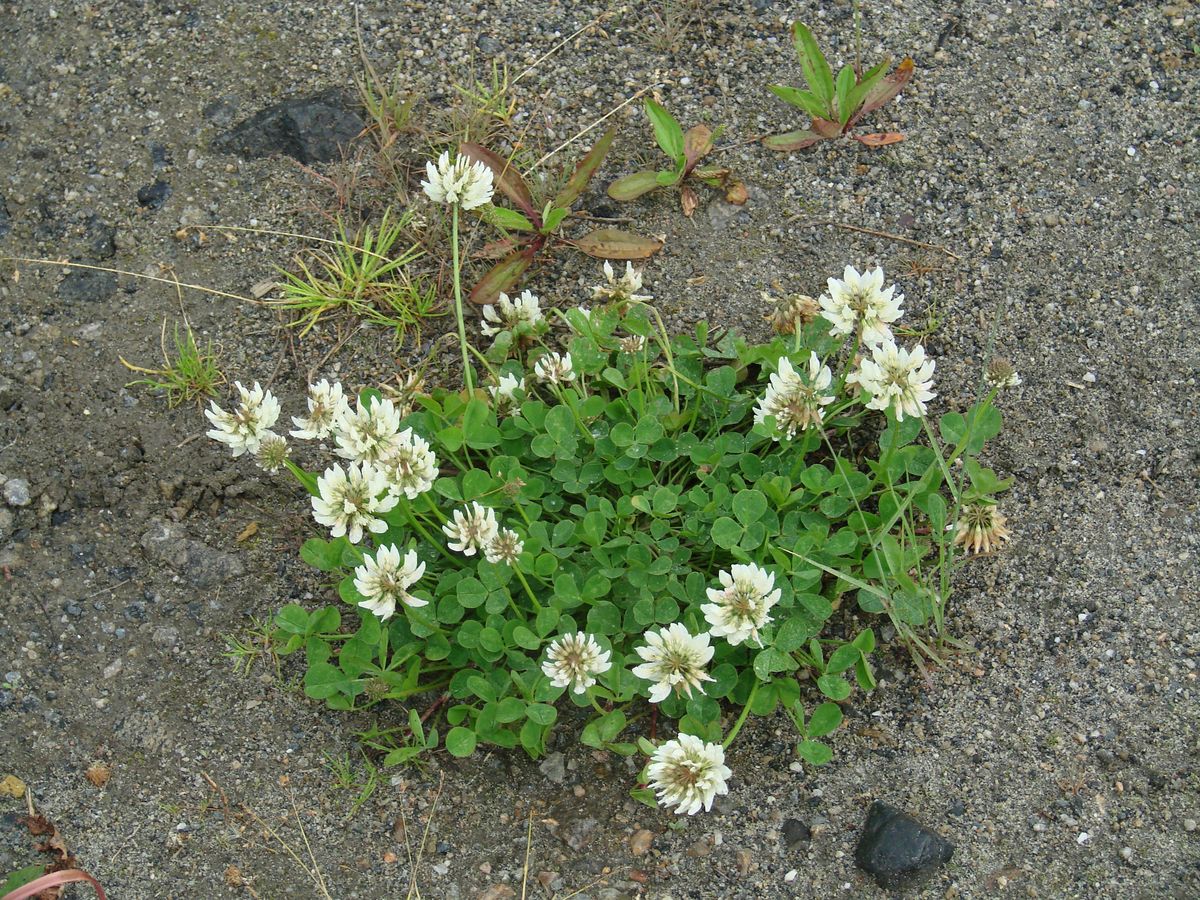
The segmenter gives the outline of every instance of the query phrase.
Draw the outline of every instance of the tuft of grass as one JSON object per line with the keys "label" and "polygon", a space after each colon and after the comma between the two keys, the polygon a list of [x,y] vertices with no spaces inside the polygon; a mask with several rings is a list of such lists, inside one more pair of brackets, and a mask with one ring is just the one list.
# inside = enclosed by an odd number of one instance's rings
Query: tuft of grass
{"label": "tuft of grass", "polygon": [[385,177],[394,184],[403,185],[407,183],[408,164],[403,160],[402,148],[399,142],[401,135],[413,130],[413,114],[419,96],[404,91],[400,82],[401,72],[396,70],[389,81],[384,79],[364,55],[364,74],[354,78],[360,100],[370,123],[368,129],[375,140],[378,152],[378,163]]}
{"label": "tuft of grass", "polygon": [[703,9],[703,0],[665,0],[650,10],[650,26],[645,30],[653,48],[660,53],[667,53],[678,49],[683,38],[689,30],[701,21]]}
{"label": "tuft of grass", "polygon": [[119,357],[121,363],[129,370],[147,376],[127,383],[127,387],[139,385],[165,393],[169,407],[174,408],[184,403],[195,401],[199,404],[207,397],[214,396],[218,389],[226,380],[220,368],[210,339],[203,348],[198,345],[193,331],[185,319],[182,333],[177,321],[173,329],[174,354],[169,353],[166,344],[166,322],[164,318],[160,339],[163,357],[163,367],[158,369],[139,366]]}
{"label": "tuft of grass", "polygon": [[344,223],[339,222],[337,239],[326,249],[309,251],[296,257],[297,273],[281,271],[283,296],[269,301],[272,306],[296,313],[294,323],[304,336],[324,318],[347,314],[393,330],[396,343],[401,343],[412,328],[419,338],[424,319],[444,314],[439,305],[436,285],[424,276],[411,273],[409,267],[425,253],[419,244],[413,243],[401,248],[402,240],[416,225],[414,212],[407,211],[394,221],[387,209],[377,228],[366,224],[352,234]]}
{"label": "tuft of grass", "polygon": [[507,64],[493,60],[489,74],[482,79],[469,70],[470,74],[455,81],[453,86],[461,101],[448,112],[449,135],[454,145],[464,142],[472,142],[488,145],[494,141],[504,128],[510,126],[517,107],[516,101],[511,95],[512,84]]}
{"label": "tuft of grass", "polygon": [[343,824],[354,818],[378,788],[380,780],[380,771],[364,753],[362,759],[365,766],[365,777],[360,781],[355,771],[355,763],[349,753],[338,756],[326,753],[326,767],[332,776],[334,788],[354,794],[349,812],[343,820]]}
{"label": "tuft of grass", "polygon": [[274,630],[269,621],[252,617],[250,626],[241,636],[232,634],[224,636],[226,648],[222,655],[231,660],[244,678],[249,675],[256,660],[262,659],[265,665],[268,661],[272,666],[277,680],[283,681],[279,656],[275,651],[273,641]]}

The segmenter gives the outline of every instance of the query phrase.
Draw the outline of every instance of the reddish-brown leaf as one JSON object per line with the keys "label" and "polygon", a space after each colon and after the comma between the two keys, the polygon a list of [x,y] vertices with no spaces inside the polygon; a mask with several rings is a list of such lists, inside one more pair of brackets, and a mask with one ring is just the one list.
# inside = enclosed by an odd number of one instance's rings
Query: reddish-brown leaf
{"label": "reddish-brown leaf", "polygon": [[861,135],[849,135],[864,145],[871,148],[877,148],[900,142],[905,139],[905,135],[895,132],[884,132]]}
{"label": "reddish-brown leaf", "polygon": [[569,208],[587,187],[609,150],[617,132],[617,125],[612,125],[592,148],[578,163],[573,173],[554,199],[554,206]]}
{"label": "reddish-brown leaf", "polygon": [[517,170],[512,164],[493,152],[479,145],[468,142],[464,142],[459,145],[459,153],[474,161],[481,162],[493,171],[496,188],[500,191],[519,207],[534,224],[540,227],[541,221],[539,212],[534,206],[530,190]]}
{"label": "reddish-brown leaf", "polygon": [[843,132],[843,128],[839,123],[819,118],[813,118],[810,129],[825,138],[834,138],[839,136]]}
{"label": "reddish-brown leaf", "polygon": [[728,181],[725,192],[725,198],[727,202],[736,205],[744,205],[748,199],[748,190],[744,182],[737,178],[733,178]]}
{"label": "reddish-brown leaf", "polygon": [[661,241],[613,228],[605,228],[596,230],[570,243],[582,252],[590,256],[601,259],[632,260],[648,258],[661,249],[663,245]]}
{"label": "reddish-brown leaf", "polygon": [[472,258],[498,260],[518,250],[523,246],[525,242],[510,238],[504,238],[486,244],[472,254]]}
{"label": "reddish-brown leaf", "polygon": [[520,278],[533,262],[535,252],[531,247],[510,254],[490,269],[470,292],[469,300],[475,304],[482,305],[494,303],[500,292],[506,292],[517,283]]}
{"label": "reddish-brown leaf", "polygon": [[864,99],[863,104],[848,123],[847,128],[851,127],[863,116],[882,107],[896,96],[912,79],[914,72],[914,64],[911,58],[907,57],[898,65],[896,70],[877,83]]}
{"label": "reddish-brown leaf", "polygon": [[689,185],[684,185],[681,190],[680,197],[681,210],[686,217],[691,217],[699,204],[699,199],[695,190]]}
{"label": "reddish-brown leaf", "polygon": [[714,143],[714,134],[706,125],[698,124],[687,131],[684,136],[684,152],[686,160],[685,171],[690,171],[705,156],[711,151]]}

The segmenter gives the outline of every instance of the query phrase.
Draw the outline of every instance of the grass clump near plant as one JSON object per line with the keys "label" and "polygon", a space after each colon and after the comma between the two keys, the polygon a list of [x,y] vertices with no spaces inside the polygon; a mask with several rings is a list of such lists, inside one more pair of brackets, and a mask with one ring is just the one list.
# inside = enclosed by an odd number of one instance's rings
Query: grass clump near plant
{"label": "grass clump near plant", "polygon": [[[609,265],[586,307],[545,309],[530,291],[484,308],[483,331],[493,344],[483,353],[468,342],[458,249],[459,211],[486,210],[500,181],[485,163],[447,155],[427,168],[426,194],[450,209],[457,321],[464,364],[464,390],[439,388],[398,403],[369,388],[354,398],[329,381],[310,386],[307,415],[294,418],[293,437],[324,442],[311,472],[292,459],[274,426],[279,404],[255,385],[234,412],[211,409],[212,436],[270,470],[289,469],[310,494],[314,518],[328,532],[303,543],[301,557],[331,578],[341,602],[312,610],[290,603],[277,614],[275,645],[281,655],[304,652],[306,694],[342,711],[436,695],[431,711],[444,709],[445,732],[410,711],[411,736],[377,728],[372,738],[401,762],[439,745],[461,758],[483,747],[521,748],[538,758],[564,707],[586,716],[579,739],[589,747],[649,758],[634,796],[688,814],[708,808],[734,776],[723,755],[750,716],[785,711],[797,728],[796,753],[809,764],[827,763],[844,704],[854,692],[874,689],[875,629],[851,625],[851,613],[890,622],[918,660],[938,660],[949,641],[944,621],[961,547],[991,549],[1008,536],[995,496],[1008,486],[976,458],[1002,425],[995,394],[1017,376],[991,380],[987,393],[967,411],[929,419],[935,364],[919,345],[901,346],[893,333],[904,299],[879,271],[846,270],[818,300],[796,298],[772,313],[776,338],[760,344],[698,324],[691,334],[669,334],[630,264],[620,278]],[[659,741],[659,720],[674,720],[678,736]]]}
{"label": "grass clump near plant", "polygon": [[130,382],[125,386],[143,386],[165,394],[170,409],[189,402],[199,402],[216,395],[218,388],[226,382],[210,339],[201,348],[190,325],[185,321],[182,331],[177,321],[172,328],[173,353],[168,351],[166,343],[166,320],[164,319],[160,336],[163,364],[162,368],[152,368],[135,365],[120,357],[121,363],[129,370],[146,376]]}

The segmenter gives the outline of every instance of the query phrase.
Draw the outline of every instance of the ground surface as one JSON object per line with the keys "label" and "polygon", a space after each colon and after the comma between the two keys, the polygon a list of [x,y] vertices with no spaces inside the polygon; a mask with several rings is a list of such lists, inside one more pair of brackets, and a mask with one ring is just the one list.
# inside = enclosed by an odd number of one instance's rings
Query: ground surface
{"label": "ground surface", "polygon": [[[398,364],[384,335],[364,329],[325,361],[339,334],[323,327],[292,349],[271,310],[128,277],[64,280],[61,268],[4,262],[0,286],[0,467],[19,505],[0,505],[1,768],[24,779],[69,846],[117,899],[318,896],[306,869],[319,868],[334,898],[404,896],[412,875],[405,847],[429,819],[431,841],[415,875],[424,897],[468,898],[501,884],[520,892],[531,808],[530,896],[659,897],[883,896],[853,864],[853,848],[872,797],[909,809],[958,845],[926,896],[1185,897],[1200,896],[1197,657],[1200,652],[1197,480],[1200,449],[1197,96],[1200,13],[1192,3],[960,3],[865,3],[864,55],[912,54],[916,82],[872,127],[904,131],[908,140],[879,152],[840,142],[784,157],[747,143],[722,155],[753,187],[743,211],[714,201],[686,222],[665,198],[622,209],[668,242],[647,272],[648,287],[678,323],[699,319],[760,329],[759,291],[773,283],[815,294],[846,263],[880,263],[900,284],[914,316],[937,310],[938,411],[967,404],[993,331],[1026,383],[1003,401],[1008,427],[990,461],[1017,481],[1005,507],[1017,537],[1004,555],[976,563],[960,581],[952,628],[978,649],[923,682],[900,650],[885,652],[881,690],[854,704],[826,769],[799,771],[783,719],[753,723],[732,752],[733,790],[713,814],[677,823],[627,800],[624,765],[580,750],[566,731],[550,767],[507,753],[387,773],[359,810],[326,761],[355,752],[353,734],[370,722],[320,709],[262,660],[243,675],[222,652],[290,598],[306,603],[323,590],[294,555],[312,526],[296,488],[232,461],[202,437],[200,416],[134,388],[118,358],[154,362],[162,320],[186,315],[218,347],[229,378],[270,383],[294,410],[310,370],[364,384],[391,377]],[[351,83],[359,65],[349,4],[327,0],[84,3],[0,2],[0,255],[75,259],[245,294],[297,248],[293,238],[243,235],[234,243],[210,229],[215,223],[327,234],[336,194],[322,177],[354,166],[302,168],[287,157],[246,161],[210,149],[221,130],[277,100]],[[802,16],[840,61],[853,53],[850,3],[718,3],[691,21],[688,3],[666,2],[658,20],[640,4],[553,3],[471,4],[365,3],[360,26],[370,59],[444,105],[449,76],[502,55],[517,73],[602,12],[608,17],[519,82],[519,115],[552,146],[648,83],[685,119],[725,123],[730,143],[797,122],[761,83],[800,79],[785,27]],[[0,822],[0,871],[33,861],[31,843],[5,799]],[[570,260],[558,281],[545,272],[533,286],[562,303],[597,276],[593,263]],[[640,117],[627,121],[602,181],[629,170],[647,134]],[[820,224],[830,219],[946,246],[962,259]],[[160,209],[139,204],[137,191],[161,178],[172,190]],[[783,826],[791,818],[810,826],[812,840],[789,849]],[[642,827],[654,834],[648,853],[632,856],[629,838]],[[174,236],[181,223],[209,226],[207,242]],[[83,777],[96,761],[113,769],[102,788]],[[293,859],[261,825],[267,822],[297,853]],[[422,349],[411,344],[397,353],[403,367]]]}

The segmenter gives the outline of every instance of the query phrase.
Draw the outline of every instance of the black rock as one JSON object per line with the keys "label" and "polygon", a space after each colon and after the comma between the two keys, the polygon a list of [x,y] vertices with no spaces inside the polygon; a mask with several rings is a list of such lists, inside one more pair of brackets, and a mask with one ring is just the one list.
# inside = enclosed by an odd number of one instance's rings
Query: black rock
{"label": "black rock", "polygon": [[280,102],[264,109],[215,138],[212,145],[217,152],[235,153],[247,157],[259,157],[280,154],[290,156],[305,164],[330,161],[339,158],[343,148],[363,131],[364,123],[347,97],[339,89],[330,89],[308,97]]}
{"label": "black rock", "polygon": [[82,301],[95,302],[103,300],[112,295],[117,290],[117,280],[113,273],[86,269],[74,269],[65,276],[58,286],[57,290],[59,297],[66,301],[73,302]]}
{"label": "black rock", "polygon": [[154,142],[149,145],[150,154],[154,173],[158,173],[167,169],[174,163],[165,144]]}
{"label": "black rock", "polygon": [[162,180],[156,180],[153,184],[141,187],[137,193],[137,198],[140,205],[155,210],[160,209],[171,194],[172,190],[169,184]]}
{"label": "black rock", "polygon": [[115,254],[115,239],[116,229],[95,216],[88,219],[86,237],[88,249],[93,257],[98,260],[104,260],[112,258]]}
{"label": "black rock", "polygon": [[807,846],[811,840],[811,829],[807,824],[797,819],[786,819],[782,826],[782,834],[788,850],[795,850]]}
{"label": "black rock", "polygon": [[880,801],[875,801],[871,807],[855,855],[856,864],[874,877],[881,887],[891,890],[908,888],[921,883],[939,866],[949,861],[954,851],[954,845],[903,812]]}
{"label": "black rock", "polygon": [[11,219],[4,197],[0,194],[0,238],[2,238],[11,231]]}
{"label": "black rock", "polygon": [[478,50],[482,53],[488,56],[496,56],[502,53],[504,48],[503,44],[491,35],[485,33],[478,36],[475,43]]}

